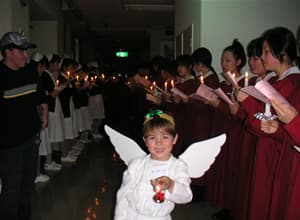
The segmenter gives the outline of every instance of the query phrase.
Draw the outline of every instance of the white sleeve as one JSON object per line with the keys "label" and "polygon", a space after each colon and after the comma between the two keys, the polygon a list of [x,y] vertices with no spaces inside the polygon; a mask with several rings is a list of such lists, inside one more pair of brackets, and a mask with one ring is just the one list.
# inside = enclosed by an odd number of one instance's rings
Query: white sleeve
{"label": "white sleeve", "polygon": [[182,204],[187,203],[191,201],[193,196],[192,193],[190,186],[191,181],[189,176],[188,175],[188,169],[185,163],[181,161],[176,161],[178,162],[175,167],[175,176],[173,180],[174,182],[174,186],[172,194],[168,191],[165,193],[166,199],[177,204]]}
{"label": "white sleeve", "polygon": [[132,191],[132,187],[134,184],[135,177],[136,163],[132,163],[130,164],[129,164],[127,169],[123,174],[122,184],[117,193],[117,198],[114,216],[114,220],[126,220],[128,219],[127,216],[128,202],[126,196]]}

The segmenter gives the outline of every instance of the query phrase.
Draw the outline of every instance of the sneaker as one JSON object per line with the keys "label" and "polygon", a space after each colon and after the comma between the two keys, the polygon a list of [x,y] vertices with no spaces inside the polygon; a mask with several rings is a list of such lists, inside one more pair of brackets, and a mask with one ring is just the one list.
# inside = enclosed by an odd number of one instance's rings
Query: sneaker
{"label": "sneaker", "polygon": [[57,167],[61,169],[62,169],[63,165],[55,162],[56,161],[52,161],[53,166]]}
{"label": "sneaker", "polygon": [[76,144],[72,146],[72,149],[76,150],[81,151],[84,149],[84,144],[83,144],[79,142],[77,143]]}
{"label": "sneaker", "polygon": [[93,135],[93,139],[99,139],[97,140],[102,139],[103,139],[103,136],[101,134],[95,133]]}
{"label": "sneaker", "polygon": [[73,163],[77,161],[77,157],[72,156],[68,154],[66,157],[61,157],[61,162],[68,163]]}
{"label": "sneaker", "polygon": [[50,177],[46,175],[42,174],[41,174],[37,176],[34,182],[36,183],[40,183],[47,182],[50,180]]}
{"label": "sneaker", "polygon": [[91,142],[91,138],[90,140],[88,131],[83,131],[80,136],[80,142],[85,144],[86,143],[90,143]]}
{"label": "sneaker", "polygon": [[60,164],[60,166],[56,166],[58,165],[54,162],[53,162],[49,164],[45,163],[44,168],[46,171],[60,171],[62,168]]}
{"label": "sneaker", "polygon": [[68,155],[72,156],[77,157],[81,154],[81,151],[80,150],[72,149],[73,150],[69,151]]}

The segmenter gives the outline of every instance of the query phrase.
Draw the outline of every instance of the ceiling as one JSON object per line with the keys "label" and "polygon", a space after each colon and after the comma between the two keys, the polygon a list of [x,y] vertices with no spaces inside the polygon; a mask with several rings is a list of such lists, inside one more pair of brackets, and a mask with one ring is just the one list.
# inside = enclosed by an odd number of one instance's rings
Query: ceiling
{"label": "ceiling", "polygon": [[[142,37],[150,34],[150,29],[158,27],[163,27],[172,34],[174,30],[174,5],[175,0],[67,0],[61,1],[58,2],[61,4],[63,18],[65,22],[71,24],[73,35],[81,37],[91,36],[91,33],[99,38],[104,38],[125,37],[129,38],[133,36],[138,36]],[[31,0],[30,14],[31,20],[49,20],[57,18],[57,14],[49,13],[42,9],[38,0]],[[139,10],[134,10],[129,6],[134,4],[140,8],[145,5],[150,5],[150,8],[141,11]]]}

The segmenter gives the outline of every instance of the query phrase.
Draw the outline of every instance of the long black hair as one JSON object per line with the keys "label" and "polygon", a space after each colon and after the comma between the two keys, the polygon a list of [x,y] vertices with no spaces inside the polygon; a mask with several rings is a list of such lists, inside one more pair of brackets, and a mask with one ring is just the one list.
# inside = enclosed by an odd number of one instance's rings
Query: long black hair
{"label": "long black hair", "polygon": [[236,39],[234,39],[233,43],[229,46],[224,49],[223,52],[224,54],[227,51],[231,52],[235,58],[237,60],[241,59],[241,62],[237,69],[240,71],[245,65],[246,63],[246,57],[244,49],[241,43]]}
{"label": "long black hair", "polygon": [[294,35],[289,29],[282,27],[275,27],[277,28],[270,29],[263,33],[262,37],[263,41],[266,41],[269,45],[272,53],[274,57],[275,57],[281,62],[283,62],[284,55],[285,55],[289,58],[292,63],[294,63],[299,66],[299,58],[297,54],[297,43]]}
{"label": "long black hair", "polygon": [[206,48],[204,47],[200,47],[194,51],[192,55],[194,65],[195,64],[202,64],[209,68],[211,71],[215,72],[215,70],[212,66],[212,55],[210,51]]}
{"label": "long black hair", "polygon": [[262,54],[262,42],[263,44],[262,38],[257,38],[249,42],[249,44],[247,46],[247,54],[248,58],[253,57],[258,57],[260,58]]}

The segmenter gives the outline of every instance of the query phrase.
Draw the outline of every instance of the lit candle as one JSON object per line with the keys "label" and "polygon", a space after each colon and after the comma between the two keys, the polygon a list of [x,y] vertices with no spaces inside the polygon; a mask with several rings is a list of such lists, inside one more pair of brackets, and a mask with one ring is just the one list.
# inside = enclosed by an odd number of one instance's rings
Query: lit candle
{"label": "lit candle", "polygon": [[249,79],[248,72],[245,72],[244,85],[244,87],[247,87],[249,82]]}
{"label": "lit candle", "polygon": [[271,104],[270,103],[266,103],[265,105],[265,109],[264,116],[269,117],[273,116],[272,115],[271,110]]}
{"label": "lit candle", "polygon": [[204,84],[204,78],[202,74],[200,77],[200,80],[201,84]]}
{"label": "lit candle", "polygon": [[150,86],[150,91],[153,91],[153,86]]}
{"label": "lit candle", "polygon": [[80,76],[76,75],[76,80],[79,81],[79,77]]}
{"label": "lit candle", "polygon": [[105,77],[105,76],[102,72],[101,77],[104,81]]}
{"label": "lit candle", "polygon": [[164,87],[165,92],[167,92],[168,86],[168,82],[166,81],[165,80]]}
{"label": "lit candle", "polygon": [[59,86],[59,80],[56,80],[56,85]]}
{"label": "lit candle", "polygon": [[98,198],[96,196],[95,201],[95,205],[98,206],[100,205],[100,202]]}
{"label": "lit candle", "polygon": [[233,72],[232,76],[235,81],[236,76],[235,72],[234,74]]}
{"label": "lit candle", "polygon": [[70,78],[70,73],[71,72],[67,71],[67,77]]}
{"label": "lit candle", "polygon": [[174,80],[171,80],[171,85],[173,89],[174,87]]}
{"label": "lit candle", "polygon": [[88,77],[87,75],[84,79],[85,83],[86,82],[88,81]]}
{"label": "lit candle", "polygon": [[153,81],[153,86],[156,87],[156,83],[157,82]]}
{"label": "lit candle", "polygon": [[148,80],[148,76],[146,74],[145,79]]}
{"label": "lit candle", "polygon": [[97,76],[93,77],[96,79],[94,80],[97,80]]}
{"label": "lit candle", "polygon": [[114,76],[111,78],[114,80],[117,78]]}

